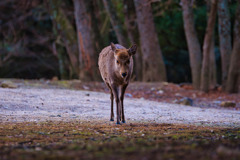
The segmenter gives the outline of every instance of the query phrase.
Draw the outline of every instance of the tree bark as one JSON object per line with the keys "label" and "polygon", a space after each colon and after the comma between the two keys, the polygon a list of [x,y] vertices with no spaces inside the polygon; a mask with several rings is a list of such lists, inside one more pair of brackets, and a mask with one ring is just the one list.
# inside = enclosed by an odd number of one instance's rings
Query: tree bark
{"label": "tree bark", "polygon": [[136,18],[136,14],[135,10],[134,1],[132,0],[124,0],[124,8],[125,24],[127,28],[128,37],[129,37],[131,44],[136,44],[140,47],[137,49],[137,53],[134,56],[135,63],[133,64],[135,65],[134,69],[134,73],[136,76],[136,80],[141,81],[142,79],[142,56],[139,39],[139,32],[137,26]]}
{"label": "tree bark", "polygon": [[194,20],[193,11],[191,5],[192,1],[190,0],[181,0],[182,4],[183,13],[184,27],[187,43],[189,52],[191,69],[192,79],[193,86],[195,89],[199,89],[200,87],[201,68],[202,63],[201,50],[200,44],[198,38],[197,39],[197,34],[194,25]]}
{"label": "tree bark", "polygon": [[212,39],[214,32],[214,28],[216,19],[217,7],[217,0],[212,0],[211,3],[211,9],[210,14],[208,18],[208,22],[204,39],[203,50],[203,61],[201,73],[201,87],[200,89],[205,92],[208,92],[209,88],[209,73],[210,59],[211,45]]}
{"label": "tree bark", "polygon": [[240,83],[239,85],[240,79],[239,81],[240,75],[240,2],[239,2],[237,7],[236,12],[234,28],[234,38],[233,47],[230,64],[228,75],[227,83],[226,87],[226,91],[230,93],[238,92],[239,87]]}
{"label": "tree bark", "polygon": [[166,81],[167,79],[166,74],[166,70],[161,51],[153,19],[151,4],[148,0],[134,0],[135,7],[136,11],[138,25],[138,29],[140,34],[140,39],[142,55],[143,61],[143,81]]}
{"label": "tree bark", "polygon": [[118,16],[117,18],[116,10],[113,4],[112,5],[112,0],[103,0],[105,8],[110,18],[111,23],[114,30],[116,34],[118,42],[119,43],[125,47],[128,47],[128,39],[125,33],[124,32],[122,25],[120,22]]}
{"label": "tree bark", "polygon": [[231,51],[232,51],[231,38],[231,31],[230,16],[228,8],[228,0],[219,0],[218,9],[218,20],[219,26],[218,24],[219,38],[219,43],[221,56],[221,60],[222,78],[222,84],[223,90],[225,90],[227,79],[228,72],[230,63]]}
{"label": "tree bark", "polygon": [[99,73],[98,69],[97,64],[98,53],[96,52],[96,48],[94,40],[95,34],[94,36],[94,31],[92,27],[92,23],[94,23],[92,20],[91,13],[89,13],[90,3],[92,3],[92,0],[87,1],[83,0],[74,0],[74,7],[76,26],[77,27],[78,43],[79,51],[80,71],[79,75],[80,79],[85,81],[92,80],[99,80]]}

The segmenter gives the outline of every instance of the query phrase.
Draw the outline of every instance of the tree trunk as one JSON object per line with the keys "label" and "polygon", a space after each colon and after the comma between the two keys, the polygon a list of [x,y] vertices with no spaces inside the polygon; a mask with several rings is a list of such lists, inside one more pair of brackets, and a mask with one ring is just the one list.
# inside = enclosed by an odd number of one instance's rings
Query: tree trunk
{"label": "tree trunk", "polygon": [[61,26],[61,32],[60,30],[64,43],[64,44],[66,48],[67,53],[69,57],[69,59],[71,63],[71,68],[72,72],[70,76],[72,78],[78,78],[79,67],[78,60],[77,44],[77,40],[76,33],[72,25],[67,18],[61,9],[60,7],[59,12],[59,14],[57,19],[56,20],[58,24],[58,21]]}
{"label": "tree trunk", "polygon": [[70,69],[69,62],[66,52],[65,48],[62,44],[56,43],[55,45],[57,54],[59,67],[60,77],[63,80],[70,79],[69,70]]}
{"label": "tree trunk", "polygon": [[153,19],[152,11],[150,2],[147,0],[134,0],[135,7],[137,16],[138,28],[140,36],[141,50],[143,54],[142,53],[143,63],[143,81],[166,81],[167,79],[166,74],[166,70],[162,55],[162,54],[159,43]]}
{"label": "tree trunk", "polygon": [[240,80],[237,79],[240,78],[240,2],[239,2],[237,7],[236,12],[234,28],[234,38],[233,47],[230,64],[228,75],[227,83],[226,87],[226,91],[230,93],[238,92],[239,84],[238,84]]}
{"label": "tree trunk", "polygon": [[[69,74],[68,78],[78,78],[78,72],[79,68],[78,59],[77,45],[76,44],[77,40],[76,33],[72,25],[69,21],[67,17],[61,7],[61,6],[63,2],[61,1],[55,0],[51,0],[48,9],[51,16],[52,14],[53,24],[53,25],[55,29],[57,32],[56,38],[58,38],[60,39],[56,41],[63,41],[57,45],[62,45],[67,49],[65,50],[69,58],[70,62],[69,66],[70,72],[71,73],[67,72]],[[63,55],[63,50],[60,49],[61,55]],[[55,49],[58,50],[58,49],[59,48]],[[61,70],[60,73],[62,73]],[[64,56],[59,56],[62,57]]]}
{"label": "tree trunk", "polygon": [[219,38],[219,42],[221,57],[222,75],[222,86],[224,90],[225,90],[227,78],[230,62],[230,58],[232,49],[231,40],[231,31],[230,16],[228,8],[228,0],[219,0],[218,9],[218,20],[219,26],[218,24]]}
{"label": "tree trunk", "polygon": [[199,89],[200,87],[201,66],[202,61],[201,54],[201,49],[200,45],[194,25],[194,20],[193,11],[191,5],[191,0],[181,0],[182,4],[183,14],[184,26],[186,38],[188,46],[189,53],[190,59],[191,70],[193,87],[196,89]]}
{"label": "tree trunk", "polygon": [[203,50],[203,63],[201,73],[201,90],[205,92],[208,92],[209,88],[209,79],[210,75],[209,74],[210,58],[211,46],[212,38],[214,33],[214,29],[216,17],[217,9],[217,0],[212,0],[211,3],[211,9],[210,14],[208,18],[208,22],[204,39]]}
{"label": "tree trunk", "polygon": [[116,9],[112,3],[112,0],[103,0],[105,8],[110,18],[111,23],[114,30],[116,34],[118,40],[118,44],[119,43],[125,47],[128,47],[128,40],[126,34],[124,32],[122,25],[119,20],[116,13]]}
{"label": "tree trunk", "polygon": [[91,14],[92,21],[93,23],[92,22],[92,26],[94,33],[94,37],[96,49],[97,53],[100,53],[103,48],[104,47],[105,47],[103,43],[105,42],[102,39],[101,33],[100,32],[99,25],[96,25],[101,23],[98,21],[101,21],[100,16],[100,12],[98,6],[97,1],[92,0],[92,3],[90,3],[89,10]]}
{"label": "tree trunk", "polygon": [[215,49],[215,45],[214,36],[212,38],[210,53],[210,58],[209,73],[209,87],[210,89],[214,89],[216,87],[217,83],[217,74],[216,70],[217,72],[216,65],[215,51],[214,47]]}
{"label": "tree trunk", "polygon": [[134,69],[134,73],[136,76],[136,80],[141,81],[142,79],[142,56],[139,39],[139,34],[137,26],[136,18],[136,14],[135,10],[134,1],[132,0],[124,0],[124,8],[125,24],[127,28],[128,37],[129,37],[131,43],[133,44],[137,44],[139,48],[138,47],[137,52],[134,57],[135,62],[134,65],[135,65]]}
{"label": "tree trunk", "polygon": [[80,71],[79,75],[80,79],[85,81],[90,80],[99,80],[99,73],[98,69],[97,64],[98,53],[96,52],[96,48],[94,40],[95,34],[94,36],[94,31],[92,27],[92,23],[94,23],[92,20],[91,13],[89,13],[90,3],[92,3],[92,0],[87,1],[83,0],[74,0],[74,8],[76,25],[77,29],[78,41],[79,53],[80,53],[79,57],[80,65]]}
{"label": "tree trunk", "polygon": [[[217,71],[216,65],[215,50],[215,37],[213,33],[211,44],[210,53],[209,69],[209,89],[214,89],[216,87],[217,83],[217,75],[216,71]],[[206,1],[207,5],[207,19],[208,19],[210,14],[211,8],[211,1]]]}

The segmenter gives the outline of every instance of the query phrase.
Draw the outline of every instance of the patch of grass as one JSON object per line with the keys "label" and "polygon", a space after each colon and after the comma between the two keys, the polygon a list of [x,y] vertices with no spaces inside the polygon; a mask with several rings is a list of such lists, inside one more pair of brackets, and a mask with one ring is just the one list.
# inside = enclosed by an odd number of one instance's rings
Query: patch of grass
{"label": "patch of grass", "polygon": [[169,159],[222,159],[226,158],[231,159],[240,159],[240,148],[239,144],[240,140],[240,128],[215,128],[183,125],[161,124],[156,124],[136,123],[132,124],[116,125],[112,123],[96,122],[92,123],[86,122],[44,122],[0,123],[0,155],[1,159],[87,159]]}

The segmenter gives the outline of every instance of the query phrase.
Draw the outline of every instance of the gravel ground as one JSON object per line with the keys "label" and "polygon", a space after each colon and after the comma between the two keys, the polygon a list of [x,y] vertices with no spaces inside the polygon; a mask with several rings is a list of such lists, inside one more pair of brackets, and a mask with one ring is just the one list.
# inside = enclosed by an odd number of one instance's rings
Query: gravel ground
{"label": "gravel ground", "polygon": [[[74,120],[91,121],[104,121],[108,122],[110,117],[110,95],[104,93],[88,91],[81,91],[62,89],[43,89],[31,88],[27,89],[25,88],[9,89],[0,88],[0,122],[11,122],[34,121],[38,122],[41,121],[70,121]],[[124,105],[125,103],[125,115],[127,123],[141,122],[146,123],[166,123],[185,124],[228,127],[240,127],[240,111],[227,109],[203,108],[156,102],[143,99],[125,98]],[[116,115],[115,117],[115,123],[116,121]]]}

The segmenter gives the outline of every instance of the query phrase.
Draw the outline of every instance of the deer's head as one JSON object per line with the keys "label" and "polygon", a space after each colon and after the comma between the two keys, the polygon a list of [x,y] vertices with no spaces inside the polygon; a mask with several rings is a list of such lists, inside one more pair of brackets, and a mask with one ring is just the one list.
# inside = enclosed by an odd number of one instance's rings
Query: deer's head
{"label": "deer's head", "polygon": [[130,68],[133,64],[132,63],[131,57],[135,54],[137,49],[137,45],[136,44],[132,45],[129,49],[121,48],[122,49],[117,49],[115,45],[112,43],[111,42],[111,47],[114,53],[115,68],[121,77],[124,79],[127,77],[128,77],[129,71],[130,73]]}

